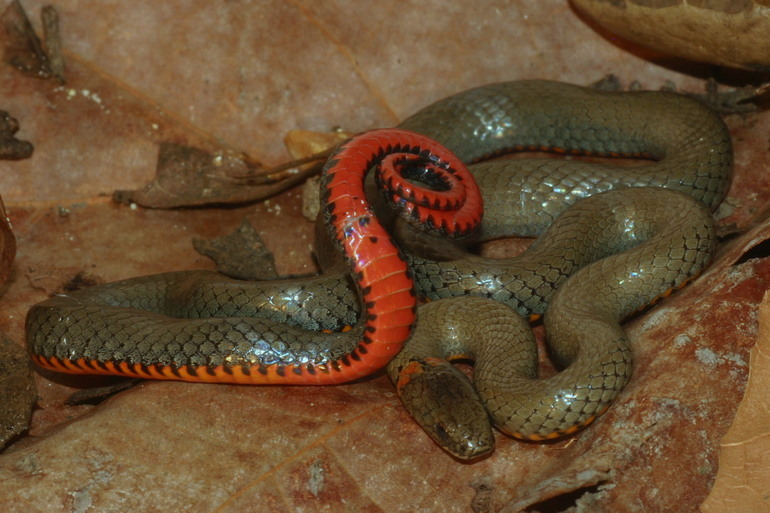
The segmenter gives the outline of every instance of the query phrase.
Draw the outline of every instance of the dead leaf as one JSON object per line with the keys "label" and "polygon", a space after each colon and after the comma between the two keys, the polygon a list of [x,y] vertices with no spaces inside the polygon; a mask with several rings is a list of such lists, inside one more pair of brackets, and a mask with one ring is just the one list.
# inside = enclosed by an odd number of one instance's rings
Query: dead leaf
{"label": "dead leaf", "polygon": [[4,333],[0,333],[0,406],[0,450],[4,448],[7,443],[28,429],[32,411],[37,399],[37,393],[29,359],[26,351],[22,348],[8,339]]}
{"label": "dead leaf", "polygon": [[750,371],[746,390],[732,425],[720,443],[719,469],[714,486],[700,509],[705,513],[730,513],[738,511],[745,513],[762,513],[770,510],[770,428],[770,405],[767,400],[767,392],[770,388],[770,292],[766,292],[762,302],[758,308],[758,318],[759,328],[756,341],[750,352]]}
{"label": "dead leaf", "polygon": [[[245,157],[225,152],[211,152],[198,148],[166,142],[160,144],[155,180],[139,190],[117,190],[113,195],[114,200],[121,203],[132,203],[151,208],[168,208],[232,202],[241,203],[255,200],[254,194],[238,180],[238,176],[247,176],[253,172]],[[262,199],[261,195],[257,194],[256,199]]]}
{"label": "dead leaf", "polygon": [[39,78],[49,78],[53,73],[49,58],[39,38],[35,32],[26,13],[19,0],[12,0],[4,11],[0,19],[3,27],[4,37],[4,61],[26,74]]}
{"label": "dead leaf", "polygon": [[248,220],[244,219],[241,225],[232,233],[212,239],[205,239],[193,238],[193,245],[198,252],[209,257],[217,263],[217,271],[233,278],[248,280],[267,280],[279,278],[275,268],[274,256],[265,246],[254,227]]}
{"label": "dead leaf", "polygon": [[19,160],[29,158],[33,152],[33,146],[29,142],[16,139],[14,135],[19,129],[19,124],[17,120],[4,111],[0,110],[0,159],[9,160]]}

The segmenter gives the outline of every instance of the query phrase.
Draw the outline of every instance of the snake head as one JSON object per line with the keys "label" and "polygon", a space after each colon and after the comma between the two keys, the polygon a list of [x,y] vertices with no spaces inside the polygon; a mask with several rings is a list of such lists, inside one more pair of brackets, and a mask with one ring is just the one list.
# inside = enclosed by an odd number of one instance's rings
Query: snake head
{"label": "snake head", "polygon": [[451,455],[461,460],[474,460],[491,453],[494,448],[494,437],[488,414],[484,408],[474,387],[465,375],[452,364],[438,357],[412,361],[401,369],[397,385],[397,391],[405,407],[420,426],[439,446]]}

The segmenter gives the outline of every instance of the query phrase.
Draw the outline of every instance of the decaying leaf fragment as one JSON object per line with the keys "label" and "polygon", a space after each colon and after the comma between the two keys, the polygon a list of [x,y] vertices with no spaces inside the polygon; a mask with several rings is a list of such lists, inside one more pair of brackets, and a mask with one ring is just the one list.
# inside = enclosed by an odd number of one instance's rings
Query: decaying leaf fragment
{"label": "decaying leaf fragment", "polygon": [[47,6],[43,8],[42,14],[45,42],[43,43],[35,32],[24,9],[18,0],[13,0],[8,6],[0,17],[0,25],[2,32],[5,62],[23,73],[38,78],[46,79],[54,77],[63,83],[64,62],[61,51],[61,43],[58,27],[58,15],[53,6]]}
{"label": "decaying leaf fragment", "polygon": [[193,244],[196,251],[210,258],[216,262],[218,271],[226,275],[237,279],[252,280],[264,280],[275,279],[279,277],[275,267],[275,261],[273,253],[266,248],[254,226],[245,218],[239,227],[232,233],[213,239],[193,238]]}
{"label": "decaying leaf fragment", "polygon": [[113,193],[113,200],[124,203],[135,203],[143,207],[156,208],[170,208],[219,204],[236,204],[258,201],[268,198],[304,181],[309,173],[297,172],[285,172],[276,176],[269,170],[265,172],[258,171],[260,166],[245,155],[227,151],[209,152],[199,148],[167,142],[161,144],[157,164],[155,180],[141,189],[132,191],[118,190]]}
{"label": "decaying leaf fragment", "polygon": [[0,110],[0,159],[9,160],[19,160],[29,158],[33,152],[33,145],[26,141],[15,139],[14,134],[19,130],[19,122],[5,111]]}

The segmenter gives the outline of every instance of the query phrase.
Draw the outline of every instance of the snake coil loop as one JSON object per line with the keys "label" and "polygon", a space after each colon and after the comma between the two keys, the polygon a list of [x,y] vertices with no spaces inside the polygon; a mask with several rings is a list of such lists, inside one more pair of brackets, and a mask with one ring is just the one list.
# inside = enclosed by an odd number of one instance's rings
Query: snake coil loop
{"label": "snake coil loop", "polygon": [[458,169],[432,155],[423,152],[418,155],[407,153],[390,154],[383,159],[374,175],[380,191],[390,203],[396,207],[407,222],[430,234],[454,239],[465,237],[471,234],[481,222],[483,212],[482,199],[472,177],[464,165]]}

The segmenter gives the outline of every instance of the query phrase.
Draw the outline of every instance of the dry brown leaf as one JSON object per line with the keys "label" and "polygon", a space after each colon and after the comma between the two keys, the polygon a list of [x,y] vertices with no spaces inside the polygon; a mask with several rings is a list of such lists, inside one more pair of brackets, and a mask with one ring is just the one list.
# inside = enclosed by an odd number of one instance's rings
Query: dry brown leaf
{"label": "dry brown leaf", "polygon": [[13,438],[23,433],[28,429],[33,409],[37,399],[37,393],[32,373],[32,366],[25,350],[7,338],[5,334],[0,331],[0,406],[0,449],[4,448]]}
{"label": "dry brown leaf", "polygon": [[149,208],[169,208],[231,203],[242,203],[264,199],[281,191],[263,187],[254,188],[247,185],[242,178],[252,174],[255,169],[244,156],[221,150],[210,152],[199,148],[162,141],[159,148],[155,179],[137,190],[116,190],[113,195],[114,200],[121,203],[134,204]]}
{"label": "dry brown leaf", "polygon": [[770,292],[766,292],[762,302],[758,308],[759,329],[755,346],[750,349],[750,370],[746,392],[739,407],[732,425],[721,442],[719,461],[720,468],[713,488],[701,507],[703,513],[762,513],[770,511],[770,407],[767,400],[767,392],[770,388]]}
{"label": "dry brown leaf", "polygon": [[19,160],[28,158],[32,155],[33,149],[32,144],[27,141],[18,140],[14,135],[19,129],[18,121],[12,117],[6,112],[0,110],[0,159],[7,160]]}
{"label": "dry brown leaf", "polygon": [[258,281],[275,279],[279,277],[275,269],[274,255],[267,249],[253,225],[245,218],[240,226],[231,233],[210,239],[193,238],[192,242],[196,251],[214,260],[218,272],[237,279]]}

